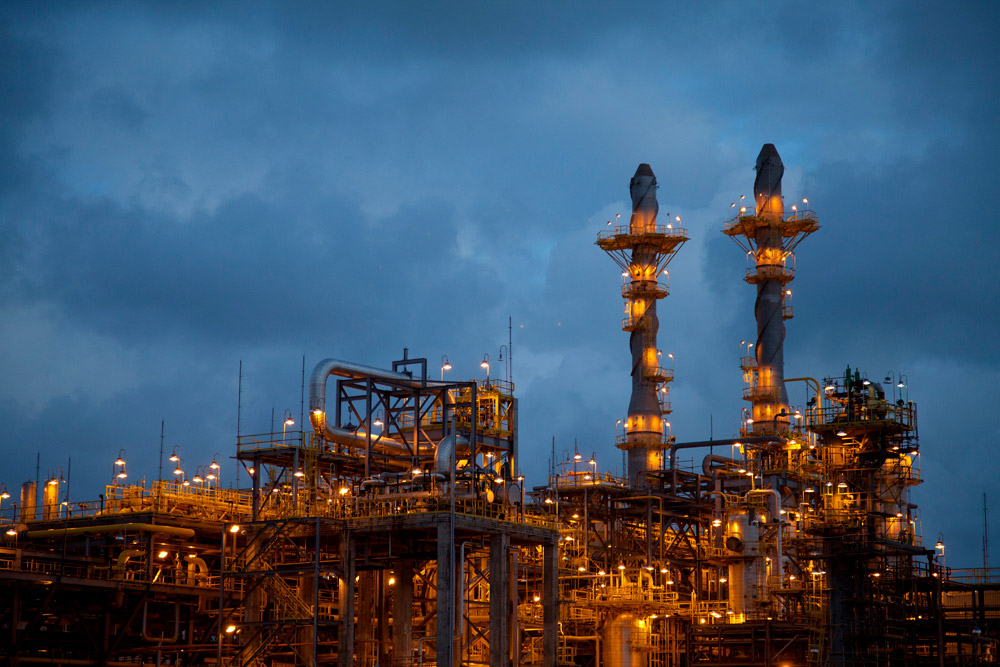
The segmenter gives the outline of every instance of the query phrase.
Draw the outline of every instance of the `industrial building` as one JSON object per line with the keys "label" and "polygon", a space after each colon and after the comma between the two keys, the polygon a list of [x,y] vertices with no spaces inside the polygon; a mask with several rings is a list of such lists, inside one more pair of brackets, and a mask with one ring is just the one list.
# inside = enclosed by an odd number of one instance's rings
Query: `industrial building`
{"label": "industrial building", "polygon": [[[755,287],[757,338],[741,347],[744,408],[739,438],[677,443],[669,432],[671,366],[657,347],[657,301],[668,296],[665,268],[689,237],[680,219],[659,221],[654,172],[642,163],[629,184],[633,208],[628,224],[607,226],[595,241],[620,267],[631,363],[632,392],[616,445],[628,455],[625,476],[611,475],[578,451],[553,463],[544,484],[527,488],[519,461],[518,404],[511,378],[448,382],[407,350],[386,369],[329,358],[316,365],[308,382],[307,429],[289,414],[280,432],[238,436],[233,456],[249,481],[242,489],[219,488],[218,459],[189,479],[173,451],[164,474],[150,485],[131,483],[123,453],[115,462],[116,480],[97,501],[71,501],[56,474],[0,492],[0,656],[7,665],[448,666],[680,667],[690,665],[956,665],[997,663],[1000,576],[994,571],[948,569],[941,548],[923,543],[909,491],[919,483],[917,409],[900,378],[868,377],[861,369],[830,370],[828,378],[784,377],[783,349],[796,246],[820,227],[807,201],[786,208],[780,189],[784,166],[770,143],[758,155],[753,201],[735,203],[722,229],[747,256],[746,282]],[[788,400],[787,384],[804,384],[807,401],[797,409]]]}

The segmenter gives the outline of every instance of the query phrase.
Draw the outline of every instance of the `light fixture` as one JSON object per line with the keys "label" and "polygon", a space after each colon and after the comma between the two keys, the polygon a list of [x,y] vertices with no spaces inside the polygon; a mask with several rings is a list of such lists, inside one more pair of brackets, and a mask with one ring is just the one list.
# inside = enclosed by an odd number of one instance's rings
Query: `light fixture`
{"label": "light fixture", "polygon": [[169,552],[165,550],[161,550],[158,554],[158,558],[162,559],[167,557]]}
{"label": "light fixture", "polygon": [[839,437],[843,437],[847,436],[847,435],[846,431],[842,428],[841,428],[837,431],[836,435]]}
{"label": "light fixture", "polygon": [[226,634],[231,634],[235,632],[236,630],[236,626],[234,625],[228,625],[225,630]]}
{"label": "light fixture", "polygon": [[180,459],[179,454],[179,445],[174,445],[169,461],[177,463]]}
{"label": "light fixture", "polygon": [[233,533],[237,533],[241,530],[239,524],[234,524],[229,528],[229,532]]}
{"label": "light fixture", "polygon": [[300,468],[293,473],[294,477],[295,477],[299,478],[304,477],[304,473]]}

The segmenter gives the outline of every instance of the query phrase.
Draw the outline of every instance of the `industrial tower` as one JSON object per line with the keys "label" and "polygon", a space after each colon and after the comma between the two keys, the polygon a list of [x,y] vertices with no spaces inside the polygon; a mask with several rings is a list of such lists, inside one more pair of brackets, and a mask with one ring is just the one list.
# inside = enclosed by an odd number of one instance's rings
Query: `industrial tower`
{"label": "industrial tower", "polygon": [[784,320],[791,318],[790,290],[786,287],[794,278],[794,248],[806,237],[819,228],[815,214],[807,209],[808,201],[803,199],[803,211],[792,205],[792,215],[785,214],[781,188],[784,166],[774,145],[769,143],[763,146],[757,158],[754,188],[755,210],[749,210],[741,201],[737,212],[735,203],[731,205],[734,215],[723,229],[747,254],[746,282],[757,287],[755,313],[757,336],[752,355],[747,347],[741,361],[745,381],[744,398],[752,403],[750,418],[742,421],[741,430],[744,435],[760,435],[788,433],[792,417],[784,384],[783,345],[785,334]]}
{"label": "industrial tower", "polygon": [[598,235],[597,245],[607,252],[622,269],[622,295],[625,300],[625,315],[621,328],[630,334],[632,389],[624,435],[618,437],[617,447],[628,452],[628,479],[633,487],[649,485],[643,474],[662,468],[662,453],[669,445],[669,437],[664,431],[663,415],[671,412],[667,385],[674,375],[660,364],[661,354],[655,343],[659,324],[656,312],[657,301],[668,295],[668,285],[659,279],[679,247],[688,239],[678,216],[676,226],[670,221],[665,225],[657,225],[658,204],[656,196],[657,181],[650,166],[642,162],[630,182],[630,192],[633,208],[628,226],[612,226]]}

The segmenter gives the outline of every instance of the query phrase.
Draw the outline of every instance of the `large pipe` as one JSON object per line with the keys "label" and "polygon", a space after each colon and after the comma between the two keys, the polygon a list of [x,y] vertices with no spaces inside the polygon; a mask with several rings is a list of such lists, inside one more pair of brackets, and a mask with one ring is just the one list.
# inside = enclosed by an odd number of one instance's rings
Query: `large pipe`
{"label": "large pipe", "polygon": [[450,477],[453,473],[452,467],[457,459],[457,453],[471,453],[470,443],[465,437],[454,435],[445,436],[438,444],[434,456],[436,472],[445,474]]}
{"label": "large pipe", "polygon": [[189,538],[195,536],[195,531],[188,528],[145,523],[122,523],[118,524],[109,524],[41,530],[32,530],[24,532],[24,537],[31,538],[45,538],[92,533],[101,533],[126,531],[169,534],[178,537]]}
{"label": "large pipe", "polygon": [[[367,435],[330,425],[326,417],[326,405],[327,381],[331,375],[356,379],[371,378],[395,382],[414,388],[422,387],[431,384],[441,384],[413,378],[410,374],[398,372],[336,359],[329,358],[321,361],[315,366],[310,379],[309,398],[310,421],[315,433],[323,433],[327,440],[338,444],[359,446],[367,448],[369,440]],[[385,437],[372,438],[372,444],[379,452],[397,456],[412,456],[412,451],[404,443]]]}

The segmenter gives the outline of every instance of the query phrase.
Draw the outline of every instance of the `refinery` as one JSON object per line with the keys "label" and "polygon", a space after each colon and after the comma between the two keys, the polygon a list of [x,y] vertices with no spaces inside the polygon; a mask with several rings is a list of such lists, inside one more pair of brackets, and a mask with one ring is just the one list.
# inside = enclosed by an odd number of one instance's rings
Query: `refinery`
{"label": "refinery", "polygon": [[[679,442],[670,434],[672,359],[658,348],[657,302],[668,296],[667,266],[689,238],[680,217],[658,219],[657,181],[650,165],[641,163],[630,181],[631,217],[597,231],[596,244],[620,268],[632,390],[615,444],[628,459],[622,476],[599,468],[596,459],[578,449],[551,461],[547,479],[525,479],[520,450],[546,448],[543,435],[518,433],[518,403],[512,378],[452,381],[417,352],[388,353],[382,367],[331,358],[316,364],[304,385],[305,407],[266,434],[237,434],[233,457],[247,483],[228,490],[215,482],[221,458],[194,473],[183,470],[177,450],[162,453],[164,469],[152,483],[135,483],[123,451],[114,461],[114,481],[98,499],[75,500],[56,474],[0,488],[0,658],[8,665],[159,665],[398,667],[600,667],[934,665],[996,664],[1000,624],[1000,570],[947,568],[943,545],[923,538],[911,490],[920,483],[917,408],[903,379],[850,367],[785,377],[785,322],[794,316],[789,285],[795,277],[795,248],[821,227],[807,199],[787,206],[781,190],[784,167],[775,146],[766,143],[757,158],[752,200],[739,199],[718,226],[747,256],[745,281],[754,287],[757,336],[741,345],[743,410],[738,437]],[[799,408],[789,398],[790,389],[805,397]]]}

